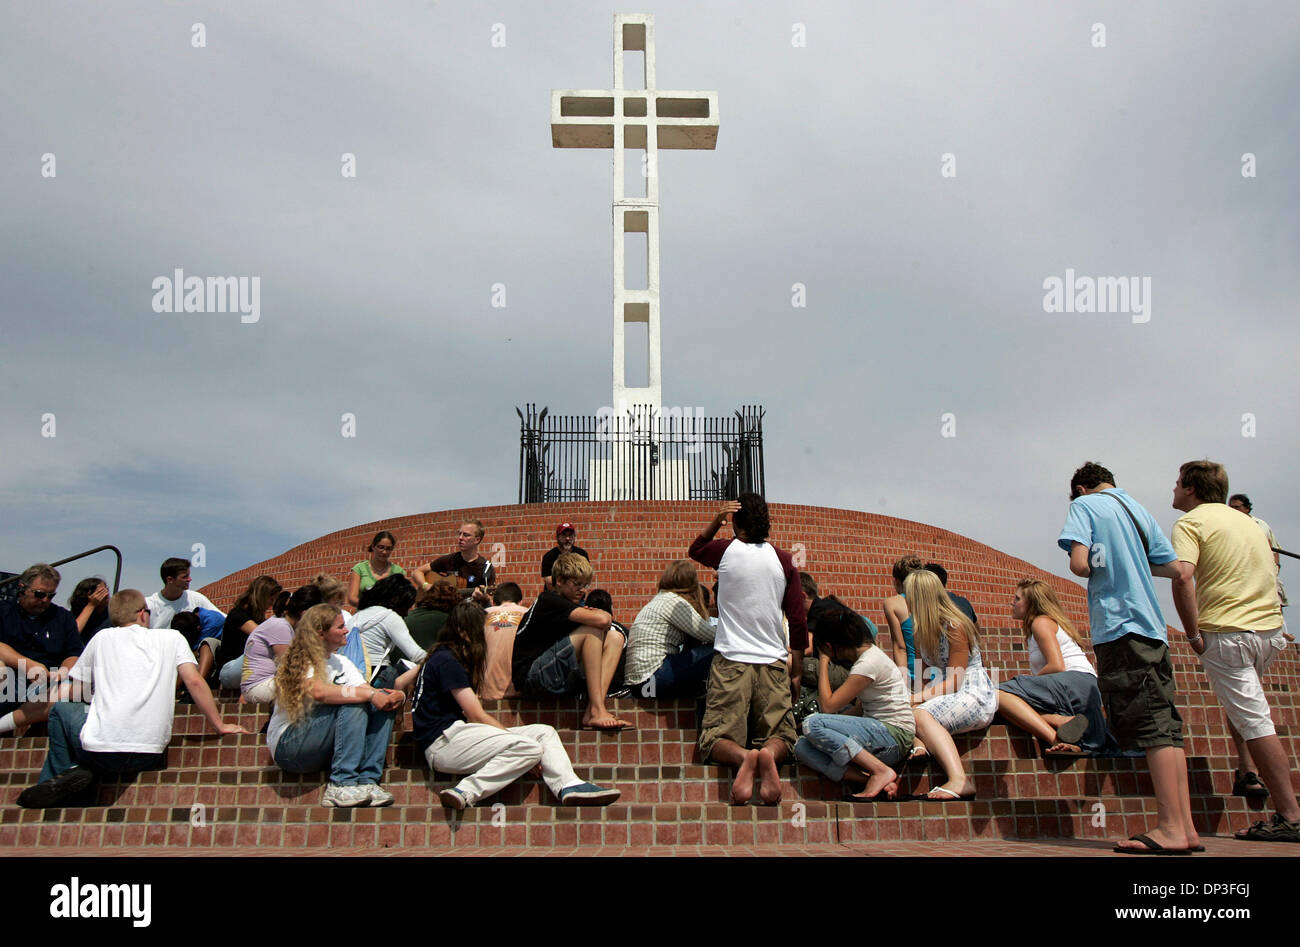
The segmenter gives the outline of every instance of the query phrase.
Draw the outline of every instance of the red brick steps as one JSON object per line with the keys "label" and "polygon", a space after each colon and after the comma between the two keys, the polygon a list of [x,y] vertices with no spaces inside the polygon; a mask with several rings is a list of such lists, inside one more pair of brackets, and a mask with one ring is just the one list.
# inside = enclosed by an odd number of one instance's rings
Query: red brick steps
{"label": "red brick steps", "polygon": [[[566,850],[577,847],[716,846],[807,846],[885,842],[1038,839],[1113,839],[1145,829],[1155,812],[1142,759],[1042,760],[1030,757],[1030,739],[999,724],[984,734],[956,738],[980,794],[974,802],[899,801],[868,804],[841,802],[839,788],[801,767],[784,766],[785,797],[779,807],[728,806],[730,775],[697,762],[694,701],[615,701],[613,709],[639,729],[616,734],[575,731],[581,707],[509,700],[490,708],[510,723],[554,719],[580,774],[623,789],[623,800],[602,810],[559,807],[537,779],[522,780],[482,806],[454,816],[438,805],[435,790],[453,780],[438,774],[431,783],[403,720],[394,736],[384,783],[397,799],[388,809],[335,810],[319,806],[324,778],[284,774],[270,764],[262,736],[202,737],[203,717],[190,705],[179,705],[168,770],[142,774],[134,781],[101,784],[98,807],[40,812],[20,809],[13,803],[21,789],[34,782],[45,753],[43,737],[0,738],[0,848],[70,847],[87,850],[156,846],[168,849],[279,850],[293,851],[359,847],[465,850],[511,847]],[[1240,799],[1217,794],[1231,789],[1223,761],[1192,755],[1193,806],[1203,832],[1225,834],[1263,816]],[[904,771],[903,789],[920,794],[939,770],[914,765]],[[219,699],[223,712],[251,729],[260,727],[266,715],[243,711],[229,695]]]}

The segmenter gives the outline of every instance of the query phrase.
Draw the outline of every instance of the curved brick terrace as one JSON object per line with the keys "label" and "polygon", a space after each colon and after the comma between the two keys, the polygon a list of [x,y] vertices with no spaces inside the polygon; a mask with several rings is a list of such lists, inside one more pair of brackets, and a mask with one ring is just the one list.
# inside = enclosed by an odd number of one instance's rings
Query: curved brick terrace
{"label": "curved brick terrace", "polygon": [[[618,619],[628,621],[654,593],[657,580],[667,560],[685,557],[689,544],[718,508],[716,504],[701,502],[642,501],[515,505],[447,510],[377,521],[330,533],[207,585],[200,590],[221,607],[228,607],[256,575],[267,572],[292,589],[322,571],[344,578],[378,529],[394,531],[399,541],[393,558],[407,569],[454,549],[456,529],[467,519],[481,519],[488,531],[480,552],[496,559],[501,578],[519,581],[529,602],[540,588],[539,560],[554,544],[554,525],[567,520],[577,527],[577,543],[589,551],[596,572],[595,585],[611,591]],[[802,545],[805,569],[816,577],[820,585],[879,622],[881,599],[893,593],[889,569],[898,557],[913,552],[947,566],[952,588],[970,598],[986,630],[1014,636],[1008,605],[1017,579],[1030,574],[1051,581],[1072,618],[1086,618],[1084,589],[1076,582],[1043,572],[1023,561],[939,527],[864,512],[787,504],[770,504],[773,543],[796,552]],[[700,570],[712,583],[711,570]]]}
{"label": "curved brick terrace", "polygon": [[[309,852],[347,854],[575,854],[1110,855],[1108,842],[1144,829],[1155,817],[1155,804],[1143,761],[1130,759],[1041,760],[1028,736],[996,722],[986,733],[957,736],[957,745],[977,785],[978,800],[958,803],[904,802],[853,805],[840,801],[838,787],[788,763],[782,770],[786,790],[779,808],[732,807],[726,804],[730,774],[700,763],[695,745],[697,709],[693,701],[615,701],[613,710],[636,724],[636,732],[601,734],[577,731],[581,705],[513,699],[487,704],[505,724],[547,722],[556,726],[580,773],[621,788],[624,798],[607,809],[556,808],[537,779],[522,779],[485,806],[454,818],[438,805],[435,792],[450,778],[427,772],[412,743],[405,714],[395,728],[384,780],[397,802],[386,809],[332,810],[318,805],[325,775],[291,776],[272,766],[261,735],[220,738],[203,735],[203,720],[191,705],[178,705],[168,770],[101,785],[96,806],[31,812],[13,805],[19,791],[34,782],[45,753],[40,727],[21,739],[0,736],[0,848],[9,853],[224,854]],[[376,530],[388,527],[399,536],[397,560],[407,567],[449,550],[458,523],[476,517],[488,524],[484,553],[502,555],[501,576],[519,580],[530,600],[541,583],[536,569],[559,521],[573,521],[620,618],[628,621],[652,593],[663,562],[680,556],[716,507],[711,503],[645,502],[490,507],[430,513],[361,525],[321,537],[206,586],[205,593],[226,608],[254,575],[267,571],[292,588],[321,570],[344,577]],[[1044,573],[1003,553],[936,527],[861,512],[773,504],[773,541],[790,549],[802,544],[806,567],[824,587],[877,619],[880,600],[892,591],[888,568],[897,557],[912,551],[949,567],[952,587],[971,598],[984,626],[986,665],[1012,674],[1028,672],[1024,647],[1006,606],[1017,578]],[[1208,856],[1300,855],[1300,846],[1239,843],[1223,836],[1267,815],[1262,806],[1229,796],[1234,760],[1222,712],[1188,650],[1175,648],[1175,671],[1185,720],[1194,817],[1208,840]],[[1297,661],[1288,651],[1266,679],[1279,732],[1295,756]],[[1071,614],[1086,628],[1084,589],[1070,580],[1048,576]],[[255,731],[266,720],[226,692],[217,696],[224,715]],[[921,795],[938,771],[915,765],[903,773],[902,791]]]}

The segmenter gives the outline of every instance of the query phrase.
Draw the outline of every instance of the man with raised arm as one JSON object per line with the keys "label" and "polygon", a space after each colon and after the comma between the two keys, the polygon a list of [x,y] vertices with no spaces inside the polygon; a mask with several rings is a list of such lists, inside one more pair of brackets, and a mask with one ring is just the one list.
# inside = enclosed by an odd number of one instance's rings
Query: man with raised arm
{"label": "man with raised arm", "polygon": [[[736,806],[750,803],[757,775],[763,805],[777,805],[782,797],[778,766],[792,751],[796,737],[791,694],[797,687],[807,640],[806,611],[799,574],[789,554],[766,542],[770,528],[767,504],[760,495],[745,492],[737,501],[727,501],[690,547],[689,554],[693,560],[717,570],[719,624],[714,646],[717,652],[710,668],[705,712],[698,742],[704,760],[738,768],[730,796]],[[730,516],[735,538],[720,540],[714,538]],[[789,624],[788,642],[782,620],[783,612]]]}
{"label": "man with raised arm", "polygon": [[1193,823],[1180,715],[1174,703],[1175,691],[1165,621],[1155,593],[1153,575],[1179,580],[1187,570],[1151,514],[1114,484],[1114,474],[1091,461],[1075,471],[1070,484],[1071,504],[1057,544],[1069,554],[1070,571],[1086,579],[1091,638],[1097,660],[1098,682],[1112,732],[1123,749],[1145,751],[1157,802],[1157,827],[1118,844],[1114,851],[1127,854],[1166,855],[1204,851]]}

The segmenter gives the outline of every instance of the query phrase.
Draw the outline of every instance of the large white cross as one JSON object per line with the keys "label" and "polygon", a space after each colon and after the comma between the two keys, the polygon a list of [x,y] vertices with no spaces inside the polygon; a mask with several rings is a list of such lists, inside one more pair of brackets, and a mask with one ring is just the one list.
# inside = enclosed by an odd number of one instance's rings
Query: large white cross
{"label": "large white cross", "polygon": [[[622,417],[634,405],[646,406],[657,415],[663,404],[660,337],[659,213],[658,149],[715,149],[718,130],[718,101],[716,92],[657,90],[655,83],[654,18],[647,14],[616,14],[614,20],[614,88],[610,90],[552,90],[551,125],[554,148],[613,148],[613,408]],[[626,328],[627,323],[647,323],[647,386],[629,387],[626,382]],[[625,233],[647,233],[646,289],[630,289],[626,286]],[[626,195],[624,149],[644,149],[645,197],[630,197]],[[627,51],[644,51],[643,88],[624,88],[624,56]]]}

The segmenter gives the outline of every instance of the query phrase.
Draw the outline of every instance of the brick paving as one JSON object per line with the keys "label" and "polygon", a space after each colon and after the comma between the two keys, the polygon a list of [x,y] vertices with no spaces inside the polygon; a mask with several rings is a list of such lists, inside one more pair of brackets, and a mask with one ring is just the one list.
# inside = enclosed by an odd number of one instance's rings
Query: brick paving
{"label": "brick paving", "polygon": [[[0,737],[0,852],[64,849],[81,853],[159,848],[168,852],[331,851],[441,853],[498,849],[625,852],[719,850],[781,854],[796,851],[843,854],[963,853],[962,844],[1056,840],[1072,852],[1109,851],[1103,840],[1143,832],[1155,819],[1155,805],[1142,759],[1042,760],[1027,737],[999,723],[980,734],[958,736],[956,741],[979,792],[976,801],[941,803],[922,800],[857,804],[841,800],[838,787],[790,764],[783,768],[784,796],[778,808],[727,805],[730,775],[700,762],[694,742],[696,709],[693,701],[615,701],[612,708],[639,728],[619,735],[575,731],[580,711],[576,702],[543,703],[515,699],[497,702],[490,708],[508,724],[553,720],[580,773],[623,790],[621,802],[604,809],[557,807],[538,779],[523,779],[484,805],[452,817],[438,804],[435,792],[451,778],[426,772],[403,717],[396,726],[384,780],[397,802],[387,809],[327,809],[319,806],[323,776],[285,774],[270,764],[262,737],[254,733],[223,739],[200,735],[203,719],[191,705],[179,706],[168,769],[101,785],[93,807],[27,811],[12,804],[23,787],[34,783],[45,752],[41,736]],[[1230,796],[1232,761],[1206,736],[1189,739],[1193,812],[1203,834],[1224,836],[1225,855],[1245,855],[1244,846],[1226,836],[1267,814],[1261,805]],[[264,716],[240,707],[232,694],[218,696],[223,713],[255,731]],[[903,791],[921,794],[939,773],[920,764],[905,771]]]}
{"label": "brick paving", "polygon": [[[1106,857],[1136,863],[1147,859],[1113,854],[1110,840],[998,840],[957,842],[914,842],[784,845],[585,846],[577,847],[460,847],[451,849],[403,848],[382,849],[358,847],[317,849],[307,853],[312,857],[751,857]],[[1242,842],[1229,838],[1205,837],[1206,853],[1180,857],[1179,861],[1210,858],[1257,858],[1300,857],[1300,845]],[[107,848],[96,852],[96,857],[230,857],[230,849],[213,847],[180,849],[157,846]],[[85,856],[85,850],[16,847],[6,849],[6,855],[34,857]],[[291,853],[281,850],[255,848],[239,852],[239,857],[282,857]]]}

